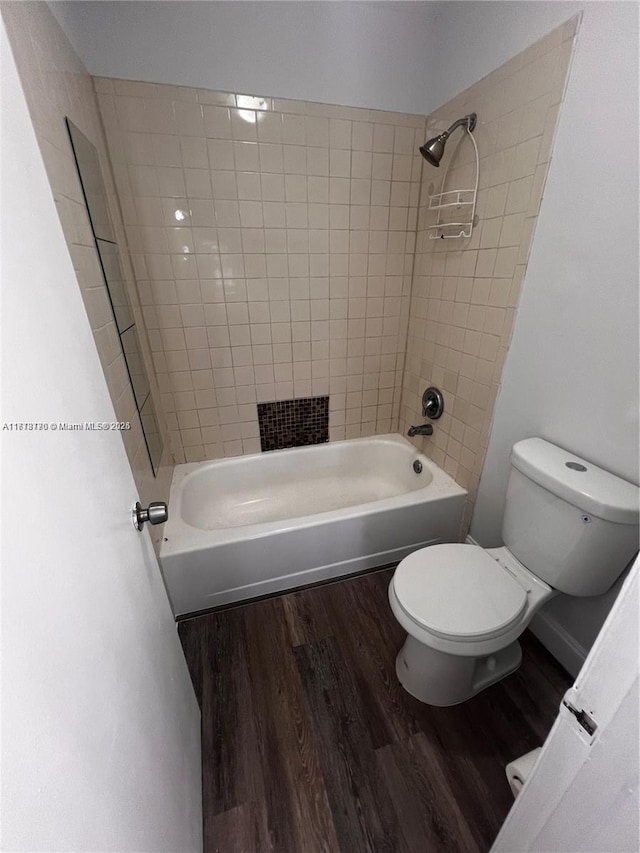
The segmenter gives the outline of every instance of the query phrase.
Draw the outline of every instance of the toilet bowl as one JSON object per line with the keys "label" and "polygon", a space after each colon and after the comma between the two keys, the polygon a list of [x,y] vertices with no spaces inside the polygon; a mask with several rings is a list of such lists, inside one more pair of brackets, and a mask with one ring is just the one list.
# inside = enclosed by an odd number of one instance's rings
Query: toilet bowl
{"label": "toilet bowl", "polygon": [[557,592],[531,573],[505,548],[486,550],[476,545],[442,544],[419,550],[405,558],[398,567],[389,586],[389,597],[393,614],[409,635],[396,660],[396,674],[406,691],[424,703],[440,706],[459,704],[517,669],[522,658],[517,639],[538,609]]}
{"label": "toilet bowl", "polygon": [[517,669],[522,658],[518,638],[542,605],[560,592],[574,596],[601,595],[611,586],[637,551],[640,513],[638,487],[538,437],[519,441],[511,451],[511,465],[502,530],[504,546],[493,550],[467,544],[441,544],[418,550],[400,562],[389,585],[389,596],[392,612],[408,636],[396,659],[396,673],[404,689],[420,701],[440,707],[465,701]]}

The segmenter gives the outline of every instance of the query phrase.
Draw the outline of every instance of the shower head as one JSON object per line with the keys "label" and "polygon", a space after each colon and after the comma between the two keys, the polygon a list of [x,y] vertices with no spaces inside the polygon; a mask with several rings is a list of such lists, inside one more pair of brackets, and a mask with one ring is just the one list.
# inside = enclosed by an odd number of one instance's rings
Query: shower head
{"label": "shower head", "polygon": [[428,140],[424,145],[419,148],[421,155],[432,165],[438,168],[444,152],[446,141],[454,130],[460,126],[464,126],[470,132],[474,131],[477,121],[477,113],[471,113],[453,123],[447,130],[435,137]]}
{"label": "shower head", "polygon": [[432,165],[439,168],[440,161],[444,153],[446,139],[448,139],[448,132],[442,134],[427,141],[419,150],[423,157]]}

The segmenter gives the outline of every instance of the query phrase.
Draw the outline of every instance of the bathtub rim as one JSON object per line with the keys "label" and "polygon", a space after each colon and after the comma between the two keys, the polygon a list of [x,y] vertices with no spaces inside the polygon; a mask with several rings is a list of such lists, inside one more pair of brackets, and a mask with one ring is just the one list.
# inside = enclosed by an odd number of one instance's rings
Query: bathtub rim
{"label": "bathtub rim", "polygon": [[182,519],[181,508],[182,490],[189,477],[205,468],[231,467],[265,456],[263,452],[179,465],[175,468],[171,485],[169,505],[169,521],[165,524],[160,551],[160,558],[196,552],[212,546],[241,541],[248,538],[257,539],[266,538],[273,534],[303,527],[315,527],[334,520],[366,516],[385,510],[459,496],[468,497],[468,491],[455,482],[448,474],[404,437],[396,433],[378,435],[267,452],[270,458],[296,450],[301,454],[330,446],[336,447],[364,442],[395,444],[406,449],[428,469],[431,475],[430,483],[421,488],[390,497],[307,515],[234,527],[206,529],[192,526]]}

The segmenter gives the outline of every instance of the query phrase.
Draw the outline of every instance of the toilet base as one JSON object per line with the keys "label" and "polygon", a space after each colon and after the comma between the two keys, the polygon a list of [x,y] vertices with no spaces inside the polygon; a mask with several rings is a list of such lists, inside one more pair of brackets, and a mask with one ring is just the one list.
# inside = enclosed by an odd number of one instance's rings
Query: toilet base
{"label": "toilet base", "polygon": [[521,648],[517,641],[490,655],[477,658],[452,655],[432,649],[409,635],[396,658],[396,672],[399,680],[405,690],[421,702],[442,707],[458,704],[470,698],[518,669],[522,658]]}

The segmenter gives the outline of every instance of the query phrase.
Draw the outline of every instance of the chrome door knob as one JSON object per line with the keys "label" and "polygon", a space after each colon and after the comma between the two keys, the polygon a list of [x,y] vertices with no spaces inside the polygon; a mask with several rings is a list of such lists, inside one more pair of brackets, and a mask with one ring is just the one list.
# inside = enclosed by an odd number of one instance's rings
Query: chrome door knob
{"label": "chrome door knob", "polygon": [[153,525],[161,524],[167,521],[168,517],[168,508],[166,502],[151,502],[146,509],[141,506],[140,502],[137,501],[132,514],[134,527],[139,531],[143,530],[143,525],[147,522]]}

